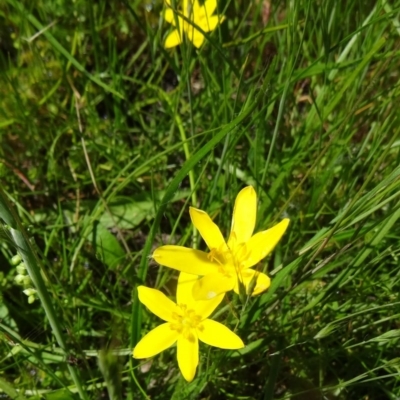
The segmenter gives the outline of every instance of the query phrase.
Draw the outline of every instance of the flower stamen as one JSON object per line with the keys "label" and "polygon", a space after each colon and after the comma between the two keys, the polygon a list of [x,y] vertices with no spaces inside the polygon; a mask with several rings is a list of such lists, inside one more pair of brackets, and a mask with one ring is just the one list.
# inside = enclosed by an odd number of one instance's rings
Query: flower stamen
{"label": "flower stamen", "polygon": [[173,313],[172,317],[174,321],[170,323],[171,329],[176,331],[181,334],[187,339],[192,342],[195,340],[195,336],[193,330],[197,329],[202,320],[202,317],[196,314],[194,310],[188,309],[186,304],[179,304],[182,313]]}

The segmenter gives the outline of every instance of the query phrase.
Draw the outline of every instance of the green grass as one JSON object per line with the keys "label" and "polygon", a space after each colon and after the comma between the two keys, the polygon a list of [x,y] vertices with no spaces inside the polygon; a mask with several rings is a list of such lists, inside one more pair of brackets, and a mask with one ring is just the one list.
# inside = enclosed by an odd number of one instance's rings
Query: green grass
{"label": "green grass", "polygon": [[[397,399],[400,395],[400,271],[399,267],[400,167],[400,87],[400,2],[395,0],[340,2],[303,0],[291,2],[270,2],[222,1],[217,5],[227,18],[198,51],[188,42],[173,50],[164,50],[163,40],[171,27],[161,19],[162,2],[17,1],[5,0],[0,5],[0,170],[1,182],[0,221],[5,223],[0,233],[0,397],[16,399],[204,399]],[[143,283],[175,296],[176,272],[157,266],[149,257],[157,245],[174,243],[206,249],[190,222],[188,207],[192,204],[208,212],[227,236],[234,200],[241,187],[252,184],[259,196],[257,230],[268,228],[285,216],[291,218],[289,229],[271,256],[259,265],[273,278],[270,290],[243,303],[230,293],[214,318],[234,329],[247,345],[243,352],[226,351],[202,345],[196,379],[188,385],[179,374],[174,347],[148,361],[133,361],[130,351],[140,338],[161,321],[137,302],[136,286]],[[24,286],[15,284],[17,246],[33,279]],[[32,305],[23,291],[28,286],[38,290]]]}

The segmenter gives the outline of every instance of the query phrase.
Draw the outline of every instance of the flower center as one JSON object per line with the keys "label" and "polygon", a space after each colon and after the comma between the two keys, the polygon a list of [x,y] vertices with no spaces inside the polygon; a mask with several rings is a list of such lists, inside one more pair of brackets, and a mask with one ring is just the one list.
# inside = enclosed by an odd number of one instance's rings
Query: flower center
{"label": "flower center", "polygon": [[213,262],[217,263],[219,267],[219,272],[229,277],[233,275],[241,275],[241,272],[244,268],[244,262],[248,256],[249,252],[245,243],[238,244],[234,244],[230,249],[228,246],[221,245],[219,249],[215,248],[208,253],[208,259]]}
{"label": "flower center", "polygon": [[203,326],[201,325],[202,317],[196,314],[193,309],[188,309],[186,304],[179,304],[180,310],[181,308],[181,313],[173,313],[173,320],[171,323],[171,329],[176,330],[179,334],[183,335],[186,339],[192,342],[195,340],[195,329],[204,330]]}

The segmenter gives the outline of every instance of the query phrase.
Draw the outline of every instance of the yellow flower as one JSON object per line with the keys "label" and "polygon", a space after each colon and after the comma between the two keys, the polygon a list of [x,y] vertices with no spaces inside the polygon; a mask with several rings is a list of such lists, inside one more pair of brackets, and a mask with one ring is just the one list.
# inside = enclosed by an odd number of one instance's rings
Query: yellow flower
{"label": "yellow flower", "polygon": [[170,347],[177,341],[177,358],[179,367],[184,378],[189,382],[194,378],[199,359],[198,353],[199,349],[198,340],[212,346],[228,349],[238,349],[244,347],[242,340],[234,333],[223,325],[208,318],[223,299],[223,295],[218,296],[211,300],[197,301],[193,299],[192,291],[196,278],[192,275],[180,273],[177,289],[177,305],[171,300],[158,290],[142,286],[138,287],[139,300],[155,314],[166,322],[152,330],[143,337],[133,350],[133,357],[138,359],[151,357]]}
{"label": "yellow flower", "polygon": [[239,294],[239,285],[243,283],[247,294],[256,295],[266,290],[270,285],[270,278],[263,273],[250,269],[269,254],[279,241],[288,227],[289,219],[284,219],[278,224],[267,230],[259,232],[253,235],[256,219],[257,196],[252,186],[248,186],[240,191],[236,199],[233,214],[231,230],[228,242],[226,243],[219,228],[204,211],[191,207],[190,214],[193,223],[210,249],[209,253],[180,246],[168,245],[162,246],[155,250],[152,257],[160,264],[187,273],[204,276],[193,285],[193,294],[196,299],[210,299],[222,293],[232,290]]}
{"label": "yellow flower", "polygon": [[218,24],[223,22],[224,18],[223,16],[212,15],[217,7],[217,0],[205,0],[203,5],[200,5],[199,0],[182,0],[182,8],[181,12],[187,20],[176,14],[171,7],[171,0],[166,0],[167,8],[164,14],[164,19],[176,28],[167,36],[165,43],[165,48],[171,48],[177,46],[182,42],[183,32],[185,32],[189,40],[198,48],[204,43],[204,34],[198,30],[196,26],[200,27],[205,32],[210,32],[214,30]]}

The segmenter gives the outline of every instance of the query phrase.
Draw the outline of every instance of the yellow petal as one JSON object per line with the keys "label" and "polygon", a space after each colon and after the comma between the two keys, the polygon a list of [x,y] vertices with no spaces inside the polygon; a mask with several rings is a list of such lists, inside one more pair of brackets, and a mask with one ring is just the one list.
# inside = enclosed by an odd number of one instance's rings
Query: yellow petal
{"label": "yellow petal", "polygon": [[192,294],[193,287],[195,283],[198,279],[198,275],[189,274],[182,271],[179,275],[177,288],[176,293],[177,304],[186,304],[188,308],[192,308],[195,301]]}
{"label": "yellow petal", "polygon": [[246,244],[248,255],[246,259],[241,261],[244,268],[249,268],[253,266],[268,255],[273,249],[279,241],[285,232],[289,224],[290,219],[283,219],[282,221],[273,227],[265,231],[260,232],[251,237],[251,238]]}
{"label": "yellow petal", "polygon": [[167,8],[164,13],[164,17],[165,21],[174,25],[175,25],[175,18],[173,10],[169,8]]}
{"label": "yellow petal", "polygon": [[207,213],[199,209],[193,208],[195,207],[190,207],[189,211],[191,219],[194,225],[206,243],[209,249],[221,249],[221,251],[227,251],[228,249],[223,236],[219,228],[212,220]]}
{"label": "yellow petal", "polygon": [[152,256],[157,263],[177,270],[195,275],[205,275],[216,272],[217,268],[213,262],[209,260],[207,253],[201,251],[180,246],[168,245],[159,247],[155,250]]}
{"label": "yellow petal", "polygon": [[214,311],[222,301],[226,293],[222,293],[209,300],[197,300],[194,305],[193,308],[195,310],[196,314],[200,316],[204,319],[208,318]]}
{"label": "yellow petal", "polygon": [[201,279],[197,280],[193,287],[193,297],[197,300],[209,300],[213,299],[219,295],[231,290],[234,288],[236,277],[233,276],[229,277],[221,273],[214,273],[205,276]]}
{"label": "yellow petal", "polygon": [[201,33],[199,31],[195,31],[191,40],[193,44],[196,48],[200,48],[203,43],[205,39],[205,36]]}
{"label": "yellow petal", "polygon": [[193,335],[188,339],[181,335],[178,339],[177,346],[177,354],[178,364],[180,369],[183,376],[188,382],[192,381],[195,375],[197,366],[199,361],[199,348],[198,341],[197,337]]}
{"label": "yellow petal", "polygon": [[176,291],[176,302],[179,304],[186,304],[188,308],[192,309],[200,316],[204,319],[208,318],[219,305],[224,297],[224,293],[217,296],[210,300],[195,300],[193,297],[193,288],[194,284],[198,281],[198,277],[195,275],[187,274],[184,272],[179,273],[178,285]]}
{"label": "yellow petal", "polygon": [[197,276],[181,272],[179,276],[176,295],[178,304],[186,304],[189,309],[193,309],[197,315],[201,316],[203,320],[204,319],[208,318],[218,306],[224,298],[224,294],[219,295],[210,300],[195,300],[193,297],[193,285],[197,282],[198,278]]}
{"label": "yellow petal", "polygon": [[205,38],[203,34],[192,25],[188,24],[186,28],[186,32],[189,39],[197,49],[198,48],[203,44]]}
{"label": "yellow petal", "polygon": [[251,237],[254,230],[256,219],[257,198],[255,190],[252,186],[248,186],[240,191],[236,198],[233,214],[231,232],[228,242],[228,246],[233,249],[238,244],[248,241]]}
{"label": "yellow petal", "polygon": [[[269,288],[271,280],[267,275],[261,272],[250,269],[241,272],[240,280],[244,285],[246,289],[246,293],[253,296],[257,295],[263,292]],[[237,280],[235,285],[234,290],[239,295],[239,283]]]}
{"label": "yellow petal", "polygon": [[220,22],[220,18],[217,16],[210,16],[212,17],[205,18],[201,23],[199,26],[206,32],[210,32],[214,30]]}
{"label": "yellow petal", "polygon": [[190,19],[190,15],[192,14],[192,5],[193,1],[191,0],[183,0],[182,3],[182,7],[183,13],[186,17]]}
{"label": "yellow petal", "polygon": [[217,1],[215,0],[206,0],[204,3],[205,13],[209,18],[214,12],[217,6]]}
{"label": "yellow petal", "polygon": [[180,309],[177,305],[161,292],[158,290],[150,288],[143,286],[138,286],[138,295],[139,299],[149,310],[160,318],[166,321],[171,321],[173,313],[177,313]]}
{"label": "yellow petal", "polygon": [[192,9],[188,10],[190,13],[190,17],[191,19],[195,19],[199,17],[201,15],[202,11],[202,6],[201,6],[199,1],[197,0],[195,0],[190,3],[192,3],[191,8]]}
{"label": "yellow petal", "polygon": [[151,357],[163,351],[173,345],[177,340],[179,335],[177,331],[171,329],[169,323],[165,323],[152,330],[143,337],[136,346],[133,351],[133,357],[138,359]]}
{"label": "yellow petal", "polygon": [[182,38],[177,29],[174,29],[173,31],[169,33],[165,41],[164,46],[166,48],[170,48],[174,47],[178,45],[182,42]]}
{"label": "yellow petal", "polygon": [[203,329],[197,329],[198,335],[199,340],[209,345],[220,348],[225,349],[239,349],[244,347],[243,341],[233,332],[225,326],[213,320],[208,319],[203,321],[201,325]]}

